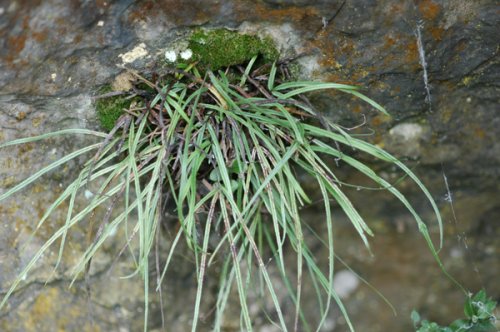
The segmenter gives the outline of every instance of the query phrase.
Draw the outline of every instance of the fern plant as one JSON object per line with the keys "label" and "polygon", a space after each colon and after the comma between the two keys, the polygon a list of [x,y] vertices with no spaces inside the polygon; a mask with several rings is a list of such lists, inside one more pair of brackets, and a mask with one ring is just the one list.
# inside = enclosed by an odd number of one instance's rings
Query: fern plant
{"label": "fern plant", "polygon": [[[213,325],[214,330],[220,330],[231,291],[237,291],[241,309],[241,329],[250,331],[254,328],[249,307],[249,285],[259,281],[274,305],[275,324],[284,330],[319,329],[324,323],[333,301],[339,306],[352,332],[354,327],[342,302],[333,289],[334,265],[334,236],[331,211],[333,201],[342,209],[367,247],[373,233],[342,189],[346,186],[324,159],[333,158],[372,180],[379,187],[392,193],[410,212],[436,260],[441,264],[425,223],[404,195],[362,161],[343,152],[342,146],[398,167],[419,187],[434,211],[440,230],[442,225],[438,209],[430,193],[412,171],[388,152],[353,135],[317,112],[306,97],[307,93],[328,89],[352,95],[366,102],[377,111],[387,114],[383,107],[359,92],[358,88],[350,85],[309,81],[290,81],[285,63],[265,64],[256,68],[256,56],[245,67],[234,65],[213,72],[208,69],[198,70],[195,63],[179,68],[167,68],[149,77],[130,71],[136,78],[132,90],[119,96],[115,93],[105,94],[100,98],[123,98],[110,104],[122,107],[111,123],[115,124],[108,133],[84,129],[68,129],[2,143],[0,148],[43,140],[50,137],[82,134],[98,137],[102,142],[83,147],[52,163],[18,184],[0,194],[0,201],[19,192],[47,173],[82,155],[89,158],[74,180],[48,208],[36,226],[39,230],[55,210],[65,202],[69,205],[67,217],[63,226],[56,230],[26,266],[13,283],[0,304],[0,308],[4,306],[13,292],[49,248],[60,240],[59,262],[69,230],[90,216],[98,206],[116,207],[117,197],[124,201],[123,207],[115,217],[107,212],[101,228],[73,270],[74,280],[87,271],[92,258],[118,227],[133,228],[130,238],[138,238],[139,251],[131,250],[132,259],[144,282],[145,306],[143,330],[147,331],[150,258],[155,237],[163,220],[165,206],[172,206],[179,226],[161,273],[161,281],[169,268],[172,256],[181,241],[186,241],[195,259],[198,284],[193,310],[192,332],[197,329],[204,292],[204,276],[215,260],[223,262]],[[326,240],[329,261],[326,267],[319,266],[311,249],[303,237],[308,223],[301,218],[300,209],[312,201],[298,175],[315,183],[322,197],[327,231]],[[263,256],[264,247],[271,251],[295,309],[292,322],[287,322],[278,294]],[[307,277],[316,285],[322,318],[313,326],[301,309],[303,280]],[[95,183],[100,184],[97,192],[87,205],[78,210],[74,200],[84,189]],[[285,249],[295,251],[297,274],[290,276],[285,263]]]}

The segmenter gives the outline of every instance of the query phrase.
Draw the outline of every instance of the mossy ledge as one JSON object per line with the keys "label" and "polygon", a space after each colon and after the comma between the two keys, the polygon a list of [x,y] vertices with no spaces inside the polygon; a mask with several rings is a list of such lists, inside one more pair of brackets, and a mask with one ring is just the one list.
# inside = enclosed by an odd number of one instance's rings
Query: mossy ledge
{"label": "mossy ledge", "polygon": [[[279,52],[275,45],[274,41],[269,37],[262,38],[256,35],[246,34],[225,29],[205,30],[198,29],[187,38],[188,47],[193,53],[192,59],[186,60],[191,63],[198,62],[198,67],[209,69],[215,71],[219,69],[235,65],[248,63],[255,56],[259,56],[259,63],[270,63],[279,60]],[[113,96],[115,97],[100,98],[95,101],[97,117],[102,128],[108,131],[112,130],[120,116],[123,114],[123,110],[129,108],[132,100],[121,96]],[[111,85],[107,85],[98,90],[98,94],[101,95],[113,92]]]}
{"label": "mossy ledge", "polygon": [[247,63],[254,56],[261,55],[261,62],[272,62],[278,60],[279,53],[273,41],[270,37],[266,37],[262,38],[256,35],[242,34],[236,31],[232,31],[225,29],[217,29],[213,30],[197,30],[189,38],[188,44],[193,53],[193,60],[198,62],[204,67],[214,70],[234,65]]}

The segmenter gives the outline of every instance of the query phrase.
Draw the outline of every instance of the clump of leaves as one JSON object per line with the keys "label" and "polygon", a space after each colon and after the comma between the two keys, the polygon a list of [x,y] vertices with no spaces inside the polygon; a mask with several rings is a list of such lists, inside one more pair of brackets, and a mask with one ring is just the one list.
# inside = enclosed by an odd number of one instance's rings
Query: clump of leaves
{"label": "clump of leaves", "polygon": [[427,320],[422,320],[418,312],[413,311],[411,315],[416,332],[491,332],[496,331],[495,325],[496,319],[494,313],[497,303],[490,298],[487,298],[485,290],[482,290],[473,296],[470,294],[466,300],[464,307],[465,319],[457,319],[448,326],[441,326],[435,322],[431,322]]}
{"label": "clump of leaves", "polygon": [[[69,203],[66,221],[39,250],[13,283],[0,305],[4,306],[8,298],[48,248],[60,240],[60,254],[64,250],[65,240],[70,229],[90,216],[98,206],[107,206],[108,210],[93,241],[73,270],[75,278],[86,271],[94,255],[119,226],[134,230],[130,236],[139,239],[139,252],[131,251],[136,268],[144,280],[145,304],[145,330],[147,330],[150,258],[155,237],[164,219],[164,208],[173,205],[179,227],[159,275],[158,289],[169,267],[173,254],[182,238],[189,244],[195,258],[198,286],[194,307],[192,330],[196,330],[199,319],[206,272],[216,260],[223,262],[218,295],[213,322],[214,330],[220,330],[230,292],[236,288],[241,306],[241,329],[250,331],[253,327],[249,304],[249,285],[261,281],[264,295],[269,296],[274,306],[275,323],[283,329],[310,329],[310,323],[301,310],[303,279],[307,276],[316,286],[321,317],[318,328],[324,324],[333,299],[344,314],[350,330],[354,329],[343,305],[333,288],[334,264],[334,247],[331,210],[333,201],[343,210],[367,247],[373,233],[343,190],[344,184],[324,159],[333,158],[372,180],[380,188],[390,191],[411,213],[437,261],[441,264],[425,224],[404,195],[394,186],[361,161],[343,152],[342,146],[398,167],[418,185],[434,210],[440,229],[441,219],[433,198],[415,174],[397,159],[382,149],[358,138],[316,112],[306,97],[307,92],[329,89],[356,96],[384,114],[383,108],[350,85],[309,81],[289,82],[285,62],[254,68],[256,56],[245,67],[234,65],[215,72],[204,69],[203,76],[193,64],[182,69],[172,68],[146,78],[135,72],[134,89],[119,97],[137,100],[122,112],[109,133],[80,129],[69,129],[3,143],[0,148],[36,141],[55,136],[85,134],[99,137],[103,142],[84,147],[54,162],[0,195],[2,200],[25,188],[46,173],[81,155],[92,153],[76,178],[52,204],[38,223],[37,230],[41,228],[53,211],[65,202]],[[305,175],[316,184],[322,197],[327,231],[325,244],[329,259],[327,267],[318,265],[304,237],[304,229],[309,226],[300,217],[300,208],[312,202],[297,175]],[[294,320],[288,325],[265,259],[262,248],[270,248],[277,268],[295,306]],[[100,184],[97,193],[86,206],[78,209],[74,205],[76,196],[91,184]],[[285,250],[296,252],[296,276],[289,276],[285,265]],[[115,217],[109,212],[116,204],[118,197],[123,198],[123,210]]]}

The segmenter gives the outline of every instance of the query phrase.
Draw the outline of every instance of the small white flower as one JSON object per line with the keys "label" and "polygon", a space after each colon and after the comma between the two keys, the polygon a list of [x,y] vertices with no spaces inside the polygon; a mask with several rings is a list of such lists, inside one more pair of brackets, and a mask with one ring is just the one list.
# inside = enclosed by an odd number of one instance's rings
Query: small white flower
{"label": "small white flower", "polygon": [[192,50],[188,49],[185,50],[180,53],[180,57],[185,60],[187,60],[191,58],[193,54]]}
{"label": "small white flower", "polygon": [[175,51],[173,50],[167,50],[165,53],[165,57],[167,61],[171,62],[175,62],[177,59],[177,55]]}

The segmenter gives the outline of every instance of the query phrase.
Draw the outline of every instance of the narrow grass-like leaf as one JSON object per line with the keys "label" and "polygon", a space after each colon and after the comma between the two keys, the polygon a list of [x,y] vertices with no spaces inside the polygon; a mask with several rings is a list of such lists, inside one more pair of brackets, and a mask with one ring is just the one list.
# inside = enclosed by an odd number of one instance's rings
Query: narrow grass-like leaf
{"label": "narrow grass-like leaf", "polygon": [[23,138],[18,139],[1,143],[0,148],[3,148],[9,146],[23,144],[43,140],[51,137],[55,137],[64,135],[68,135],[81,134],[95,136],[103,138],[107,138],[107,134],[100,132],[91,130],[74,128],[76,129],[68,129],[52,132],[46,133],[41,135]]}
{"label": "narrow grass-like leaf", "polygon": [[199,311],[202,295],[204,281],[206,268],[206,264],[208,252],[208,244],[211,233],[211,229],[214,218],[215,207],[218,200],[218,196],[219,195],[215,194],[211,202],[210,207],[205,225],[205,230],[203,240],[203,244],[201,258],[201,264],[200,270],[198,274],[198,286],[196,296],[192,328],[192,332],[196,332],[197,323],[199,319]]}
{"label": "narrow grass-like leaf", "polygon": [[247,79],[254,64],[257,59],[257,56],[254,56],[249,62],[245,69],[240,81],[240,87],[243,87],[246,83]]}
{"label": "narrow grass-like leaf", "polygon": [[276,63],[273,63],[269,74],[267,86],[269,91],[271,91],[274,89],[274,85],[277,71]]}
{"label": "narrow grass-like leaf", "polygon": [[100,144],[94,144],[86,147],[73,152],[59,159],[47,166],[46,166],[29,177],[5,192],[0,195],[0,201],[10,196],[18,191],[23,189],[33,182],[37,180],[43,175],[55,169],[73,159],[79,156],[88,152],[96,149],[100,147]]}

